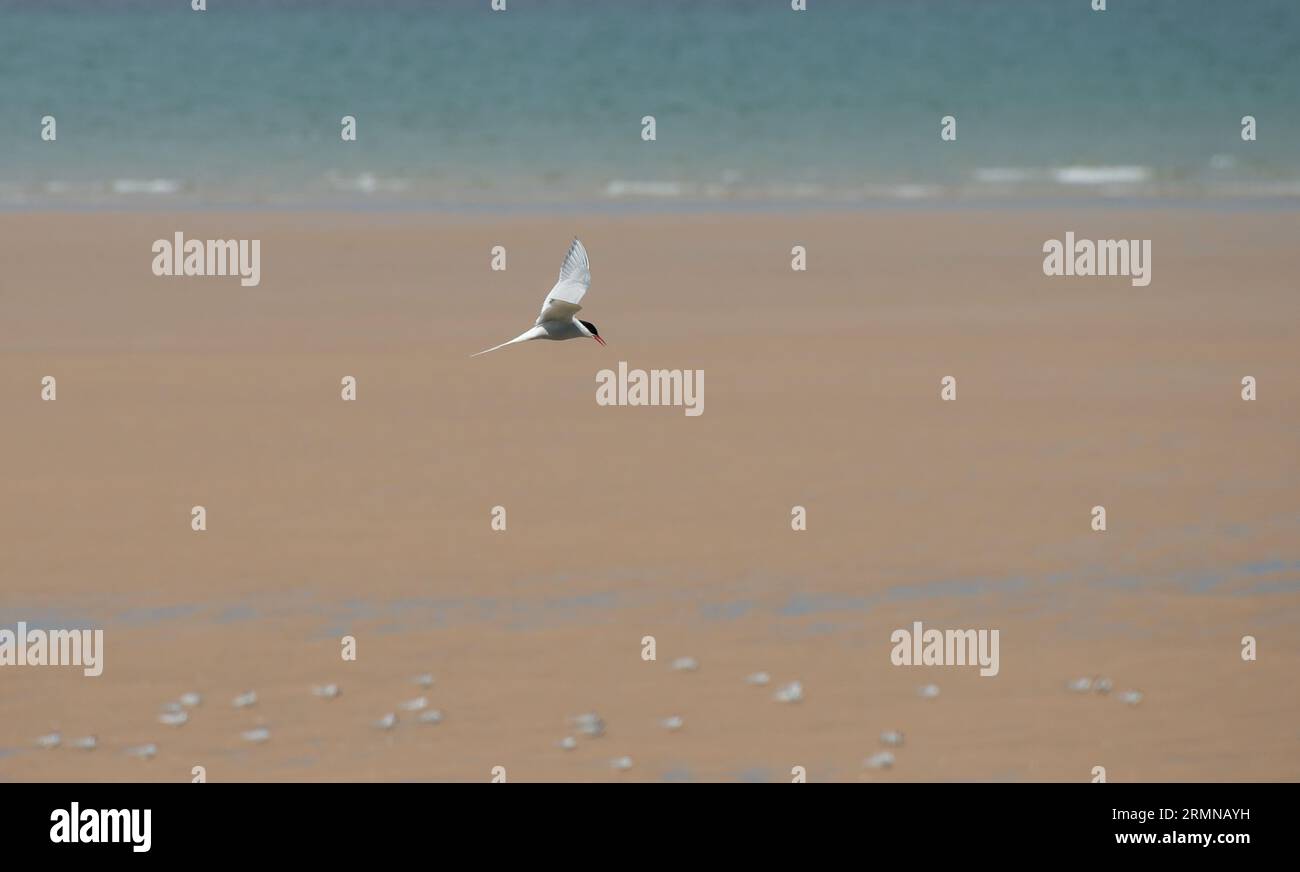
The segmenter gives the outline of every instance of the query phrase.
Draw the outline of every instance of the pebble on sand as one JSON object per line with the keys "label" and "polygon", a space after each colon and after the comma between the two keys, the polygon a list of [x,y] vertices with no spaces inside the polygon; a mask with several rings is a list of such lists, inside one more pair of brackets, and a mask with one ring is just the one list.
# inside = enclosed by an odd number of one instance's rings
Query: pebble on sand
{"label": "pebble on sand", "polygon": [[895,762],[895,755],[890,751],[880,751],[865,760],[864,765],[868,768],[877,770],[888,769],[892,767]]}
{"label": "pebble on sand", "polygon": [[789,683],[777,689],[773,695],[773,699],[778,702],[785,703],[794,703],[803,700],[803,691],[801,682],[796,680]]}
{"label": "pebble on sand", "polygon": [[676,671],[694,671],[698,669],[699,665],[698,661],[694,657],[684,656],[676,659],[671,663],[671,668]]}
{"label": "pebble on sand", "polygon": [[570,719],[570,723],[577,727],[579,732],[590,737],[601,737],[605,731],[605,721],[597,714],[592,712],[578,715]]}
{"label": "pebble on sand", "polygon": [[937,698],[939,696],[940,690],[938,686],[934,684],[928,684],[918,688],[918,693],[922,698],[929,699]]}
{"label": "pebble on sand", "polygon": [[255,691],[249,691],[235,697],[232,701],[233,708],[243,708],[251,706],[256,703],[258,698]]}

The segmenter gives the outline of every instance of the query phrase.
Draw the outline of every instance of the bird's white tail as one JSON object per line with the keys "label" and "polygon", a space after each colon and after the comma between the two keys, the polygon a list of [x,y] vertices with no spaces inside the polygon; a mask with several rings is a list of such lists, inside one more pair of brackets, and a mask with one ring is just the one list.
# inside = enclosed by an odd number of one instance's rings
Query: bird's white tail
{"label": "bird's white tail", "polygon": [[480,356],[510,345],[539,338],[545,334],[545,330],[539,326],[535,326],[529,330],[513,339],[488,349],[472,354],[471,357]]}

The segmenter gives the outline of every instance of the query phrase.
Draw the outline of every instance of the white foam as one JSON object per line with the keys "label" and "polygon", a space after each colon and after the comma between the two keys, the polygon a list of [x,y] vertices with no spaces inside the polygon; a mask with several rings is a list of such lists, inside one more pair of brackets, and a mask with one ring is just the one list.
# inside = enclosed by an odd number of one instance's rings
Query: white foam
{"label": "white foam", "polygon": [[1089,186],[1098,185],[1137,184],[1148,181],[1152,174],[1150,168],[1142,166],[1070,166],[1057,168],[1052,171],[1052,178],[1060,184]]}
{"label": "white foam", "polygon": [[112,192],[118,194],[133,194],[164,195],[177,193],[181,188],[181,183],[177,180],[161,178],[154,179],[115,179],[111,184]]}
{"label": "white foam", "polygon": [[1042,171],[1025,168],[1009,167],[997,167],[993,168],[979,168],[974,171],[974,178],[977,182],[989,184],[1012,184],[1026,182],[1042,176]]}
{"label": "white foam", "polygon": [[410,186],[409,180],[393,177],[384,177],[368,171],[363,171],[354,176],[345,176],[331,169],[326,175],[331,186],[338,190],[365,194],[386,193],[399,193],[408,190]]}
{"label": "white foam", "polygon": [[605,196],[613,198],[631,196],[669,198],[682,197],[686,191],[685,186],[678,182],[647,181],[633,180],[612,180],[606,186],[604,192]]}

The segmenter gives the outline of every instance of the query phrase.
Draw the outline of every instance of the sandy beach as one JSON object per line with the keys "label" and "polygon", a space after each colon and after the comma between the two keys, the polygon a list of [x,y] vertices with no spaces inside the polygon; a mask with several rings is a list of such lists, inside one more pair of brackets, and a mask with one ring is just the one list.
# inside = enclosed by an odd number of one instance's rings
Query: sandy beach
{"label": "sandy beach", "polygon": [[[843,212],[576,214],[10,212],[0,215],[8,262],[0,277],[0,579],[0,626],[102,627],[106,667],[97,679],[65,666],[0,669],[0,780],[187,780],[200,764],[211,781],[486,780],[503,765],[510,781],[785,781],[802,765],[810,781],[1084,781],[1103,765],[1111,782],[1300,779],[1300,465],[1300,354],[1295,211],[1084,209],[884,209]],[[608,341],[524,344],[471,360],[469,355],[528,328],[573,235],[590,250],[593,281],[583,312]],[[261,239],[261,283],[152,275],[150,245],[179,231],[188,237]],[[1081,237],[1152,239],[1152,282],[1043,275],[1042,243],[1069,230]],[[890,632],[913,625],[1000,630],[1001,672],[890,664]],[[616,365],[705,371],[706,412],[597,405],[595,374]],[[182,728],[158,724],[159,706],[190,690],[204,697]],[[892,770],[864,769],[886,729],[906,734]],[[602,738],[578,736],[565,719],[594,710],[608,725]],[[419,724],[397,704],[423,694],[445,721]],[[1070,693],[1065,684],[1080,676],[1112,678],[1112,694]],[[776,687],[798,680],[803,701],[773,702]],[[357,661],[340,659],[340,637],[357,637]],[[55,729],[66,745],[42,751],[34,740]],[[338,699],[312,697],[312,684],[338,683]],[[65,741],[93,733],[99,748],[78,752]],[[807,247],[808,271],[790,269],[794,245]],[[207,508],[207,531],[190,530],[193,505]],[[259,703],[237,711],[230,698],[253,688]],[[41,401],[42,377],[57,377],[57,401]],[[507,248],[508,269],[490,270],[492,246]],[[1107,507],[1108,530],[1090,529],[1094,505]],[[807,507],[807,531],[790,529],[794,505]],[[942,377],[957,379],[957,401],[940,400]],[[357,401],[340,400],[343,377],[357,378]],[[1258,639],[1258,660],[1242,661],[1244,635]],[[1241,400],[1244,376],[1257,379],[1258,400]],[[271,732],[262,745],[239,738],[257,725]],[[124,753],[147,742],[159,749],[148,761]],[[507,509],[507,530],[491,529],[493,506]],[[645,635],[655,636],[657,660],[641,660]],[[371,725],[388,711],[400,717],[389,732]]]}

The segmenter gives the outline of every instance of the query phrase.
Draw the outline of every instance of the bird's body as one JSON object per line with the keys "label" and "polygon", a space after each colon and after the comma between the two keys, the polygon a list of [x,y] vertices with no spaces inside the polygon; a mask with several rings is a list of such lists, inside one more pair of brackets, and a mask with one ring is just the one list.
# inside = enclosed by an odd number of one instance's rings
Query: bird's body
{"label": "bird's body", "polygon": [[577,318],[576,313],[581,310],[581,301],[590,286],[591,280],[588,256],[581,242],[575,238],[569,249],[561,268],[559,279],[546,298],[539,315],[533,327],[509,341],[470,356],[478,356],[513,344],[542,339],[558,341],[579,338],[591,338],[604,345],[604,340],[600,337],[594,324]]}

